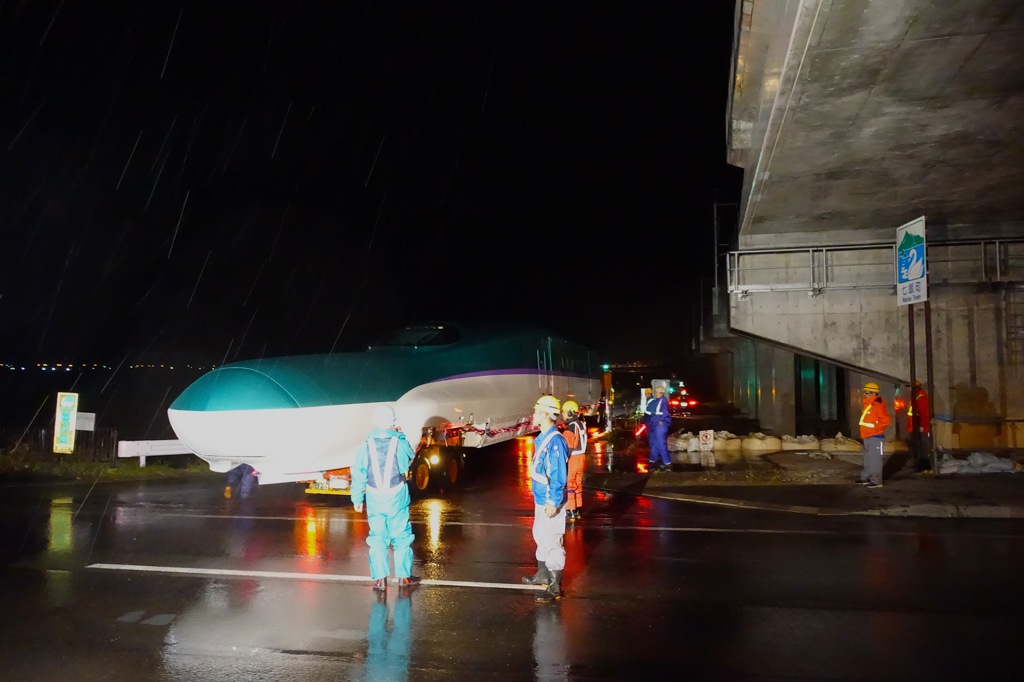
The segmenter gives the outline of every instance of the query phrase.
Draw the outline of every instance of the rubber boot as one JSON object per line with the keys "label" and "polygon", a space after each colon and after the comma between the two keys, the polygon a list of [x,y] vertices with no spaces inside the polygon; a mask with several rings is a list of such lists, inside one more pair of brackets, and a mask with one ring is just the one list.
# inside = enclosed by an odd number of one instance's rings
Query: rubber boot
{"label": "rubber boot", "polygon": [[548,585],[550,581],[550,575],[545,563],[538,561],[538,566],[536,574],[531,576],[526,576],[522,578],[522,583],[530,585]]}
{"label": "rubber boot", "polygon": [[562,595],[560,587],[562,572],[561,570],[550,571],[551,580],[547,587],[547,589],[535,598],[535,602],[540,603],[551,603],[561,598]]}

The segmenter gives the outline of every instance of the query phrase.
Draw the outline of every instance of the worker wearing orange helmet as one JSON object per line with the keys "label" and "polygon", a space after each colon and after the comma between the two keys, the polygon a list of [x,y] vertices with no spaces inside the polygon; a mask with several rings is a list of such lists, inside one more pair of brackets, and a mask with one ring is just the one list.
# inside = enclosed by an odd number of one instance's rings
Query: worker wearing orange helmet
{"label": "worker wearing orange helmet", "polygon": [[533,424],[541,430],[535,439],[534,452],[530,465],[530,474],[535,507],[534,512],[533,537],[537,546],[536,552],[537,574],[521,578],[524,584],[543,585],[547,588],[534,600],[540,603],[549,603],[561,598],[561,578],[565,563],[565,551],[563,545],[566,521],[565,509],[568,445],[555,426],[561,410],[559,399],[549,395],[543,395],[534,403]]}
{"label": "worker wearing orange helmet", "polygon": [[931,442],[930,423],[931,419],[929,398],[920,380],[915,380],[911,395],[911,399],[908,406],[906,426],[910,448],[916,460],[916,467],[920,470],[927,469],[930,464]]}
{"label": "worker wearing orange helmet", "polygon": [[857,483],[870,488],[882,488],[884,434],[891,421],[886,404],[879,394],[881,387],[874,381],[863,384],[863,409],[859,420],[860,436],[862,440],[863,468]]}
{"label": "worker wearing orange helmet", "polygon": [[567,492],[566,515],[567,521],[576,522],[581,519],[581,510],[583,502],[583,489],[582,484],[585,465],[585,455],[587,444],[586,426],[579,414],[579,404],[573,400],[567,400],[562,405],[561,413],[562,419],[559,429],[568,446],[569,452],[567,480]]}

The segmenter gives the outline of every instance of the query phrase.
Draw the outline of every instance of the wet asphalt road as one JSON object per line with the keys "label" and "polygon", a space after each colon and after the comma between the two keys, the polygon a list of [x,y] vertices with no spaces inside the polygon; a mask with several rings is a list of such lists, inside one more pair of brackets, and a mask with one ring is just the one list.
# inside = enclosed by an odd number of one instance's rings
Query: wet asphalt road
{"label": "wet asphalt road", "polygon": [[[554,606],[537,606],[518,580],[534,567],[526,446],[515,443],[480,452],[465,489],[414,501],[416,572],[433,581],[406,595],[393,588],[382,603],[367,586],[366,517],[355,514],[346,498],[306,497],[296,485],[265,486],[250,500],[223,500],[219,479],[185,482],[3,486],[0,492],[0,674],[3,680],[474,680],[485,679],[946,680],[1019,679],[1019,651],[1024,635],[1024,527],[1020,522],[991,520],[823,518],[699,507],[621,494],[587,493],[584,524],[567,532],[566,598]],[[617,466],[636,466],[621,456]]]}

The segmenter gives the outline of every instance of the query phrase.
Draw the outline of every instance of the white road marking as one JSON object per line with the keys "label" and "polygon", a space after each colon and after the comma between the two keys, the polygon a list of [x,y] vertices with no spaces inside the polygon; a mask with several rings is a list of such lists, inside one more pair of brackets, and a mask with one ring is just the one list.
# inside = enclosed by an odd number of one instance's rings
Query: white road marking
{"label": "white road marking", "polygon": [[[364,575],[322,574],[295,572],[224,569],[194,567],[96,563],[86,566],[87,569],[176,574],[199,576],[260,578],[313,581],[320,582],[348,582],[369,583],[371,579]],[[536,591],[543,588],[542,586],[508,583],[422,579],[421,585],[440,586],[489,588]],[[397,587],[397,583],[393,583],[390,587]]]}
{"label": "white road marking", "polygon": [[[905,531],[856,528],[834,529],[769,529],[751,528],[636,526],[624,526],[584,522],[578,530],[629,531],[660,531],[686,533],[754,534],[781,535],[838,536],[848,536],[869,535],[873,536],[918,537],[925,531],[917,530]],[[206,514],[153,511],[152,515],[230,520],[243,519],[254,520],[309,521],[307,516],[244,515]],[[477,527],[505,527],[526,530],[532,528],[532,517],[523,517],[524,521],[520,523],[508,523],[461,521],[442,521],[441,525]],[[967,537],[1021,539],[1020,534],[992,533],[969,533]],[[332,517],[330,522],[367,523],[365,518]],[[425,526],[427,521],[414,519],[410,522],[415,526]],[[926,521],[930,519],[920,518],[913,518],[908,520]],[[571,531],[573,527],[567,526],[567,532]]]}

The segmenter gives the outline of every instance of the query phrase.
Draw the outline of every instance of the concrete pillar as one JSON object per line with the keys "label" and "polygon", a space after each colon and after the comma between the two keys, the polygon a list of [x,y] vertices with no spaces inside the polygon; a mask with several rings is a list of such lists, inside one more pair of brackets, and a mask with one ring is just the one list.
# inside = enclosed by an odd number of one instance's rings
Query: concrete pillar
{"label": "concrete pillar", "polygon": [[764,344],[756,344],[756,371],[758,391],[758,420],[763,431],[775,435],[793,435],[795,431],[795,368],[794,353]]}

